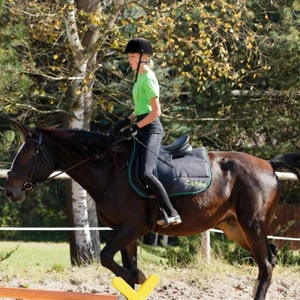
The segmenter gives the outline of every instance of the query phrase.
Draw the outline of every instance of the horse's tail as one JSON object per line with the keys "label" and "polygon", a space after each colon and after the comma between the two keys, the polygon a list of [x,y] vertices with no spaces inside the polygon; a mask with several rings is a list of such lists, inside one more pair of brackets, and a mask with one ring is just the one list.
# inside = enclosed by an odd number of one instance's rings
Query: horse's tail
{"label": "horse's tail", "polygon": [[299,181],[300,179],[300,152],[294,152],[292,153],[288,153],[280,155],[277,156],[269,161],[271,165],[274,170],[280,169],[284,169],[289,171],[295,174],[298,178]]}

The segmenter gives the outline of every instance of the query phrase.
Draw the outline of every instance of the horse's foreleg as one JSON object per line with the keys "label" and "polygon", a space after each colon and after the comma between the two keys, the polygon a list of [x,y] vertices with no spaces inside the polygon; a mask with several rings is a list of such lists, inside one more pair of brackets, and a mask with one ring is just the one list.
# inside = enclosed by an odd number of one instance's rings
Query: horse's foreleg
{"label": "horse's foreleg", "polygon": [[277,261],[276,256],[278,251],[278,247],[275,245],[271,243],[269,243],[269,244],[271,251],[271,256],[269,260],[274,268],[276,264],[276,259]]}
{"label": "horse's foreleg", "polygon": [[[138,238],[145,234],[144,232],[142,233],[127,225],[122,225],[114,232],[113,236],[102,250],[100,254],[101,264],[105,267],[112,271],[115,275],[122,278],[132,287],[136,284],[142,284],[146,279],[145,274],[137,268],[137,264],[136,260],[137,252],[136,248],[137,246],[136,242]],[[120,250],[122,255],[122,260],[124,265],[123,267],[118,264],[114,261],[114,255]]]}
{"label": "horse's foreleg", "polygon": [[137,268],[137,242],[135,239],[135,241],[126,246],[125,248],[121,250],[121,254],[123,267],[127,268],[128,269],[133,269]]}
{"label": "horse's foreleg", "polygon": [[[137,270],[137,242],[135,239],[135,241],[126,246],[125,248],[121,250],[122,263],[124,268],[131,270]],[[144,282],[145,278],[143,277],[145,277],[143,273],[139,271],[138,274],[138,276],[142,276],[142,278],[138,278],[138,282]],[[134,284],[130,287],[134,288]]]}

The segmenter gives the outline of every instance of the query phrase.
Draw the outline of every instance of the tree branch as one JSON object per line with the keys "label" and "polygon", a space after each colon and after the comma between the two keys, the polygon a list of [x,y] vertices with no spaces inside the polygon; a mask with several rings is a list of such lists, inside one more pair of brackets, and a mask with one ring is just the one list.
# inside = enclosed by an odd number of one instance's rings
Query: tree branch
{"label": "tree branch", "polygon": [[108,38],[108,34],[107,34],[113,27],[120,12],[123,7],[124,3],[124,0],[116,0],[114,6],[115,4],[116,8],[115,13],[110,15],[110,20],[107,27],[105,31],[105,36],[103,33],[101,36],[97,41],[88,48],[86,49],[85,54],[85,55],[89,56],[92,55],[100,49],[107,39]]}

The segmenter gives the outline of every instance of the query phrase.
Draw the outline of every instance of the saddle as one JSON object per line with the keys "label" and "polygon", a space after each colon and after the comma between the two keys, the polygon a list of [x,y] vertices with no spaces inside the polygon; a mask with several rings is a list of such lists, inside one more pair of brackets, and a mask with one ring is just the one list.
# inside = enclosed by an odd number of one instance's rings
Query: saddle
{"label": "saddle", "polygon": [[[189,135],[186,134],[180,137],[170,144],[161,146],[154,175],[160,180],[170,197],[185,195],[194,195],[203,192],[210,186],[212,177],[211,174],[210,164],[207,152],[205,147],[193,149],[189,142]],[[134,191],[140,196],[146,198],[151,198],[151,192],[142,181],[139,174],[139,150],[142,146],[135,137],[133,141],[133,149],[130,160],[128,171],[129,182]]]}

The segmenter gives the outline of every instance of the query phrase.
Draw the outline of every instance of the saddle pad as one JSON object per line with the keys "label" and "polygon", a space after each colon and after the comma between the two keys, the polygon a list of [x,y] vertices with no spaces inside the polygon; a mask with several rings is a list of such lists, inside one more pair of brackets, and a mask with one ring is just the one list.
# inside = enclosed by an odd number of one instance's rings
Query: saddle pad
{"label": "saddle pad", "polygon": [[[210,186],[212,177],[211,174],[210,163],[206,149],[203,147],[194,149],[188,154],[182,157],[177,158],[173,158],[172,154],[166,153],[162,151],[160,154],[160,159],[157,160],[157,164],[155,174],[164,186],[170,198],[171,197],[185,195],[194,195],[203,192]],[[139,160],[136,154],[137,146],[137,142],[134,140],[134,146],[128,170],[129,183],[134,190],[136,192],[141,196],[147,198],[151,198],[151,193],[139,178],[138,167]]]}

